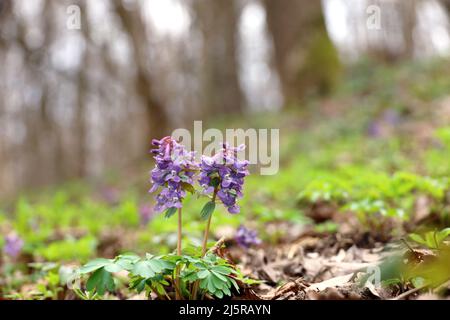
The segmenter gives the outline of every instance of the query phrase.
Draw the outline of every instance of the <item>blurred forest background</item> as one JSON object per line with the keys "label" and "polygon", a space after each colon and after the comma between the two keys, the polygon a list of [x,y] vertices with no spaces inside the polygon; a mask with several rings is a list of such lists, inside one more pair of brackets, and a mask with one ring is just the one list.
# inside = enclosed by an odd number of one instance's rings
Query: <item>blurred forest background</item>
{"label": "blurred forest background", "polygon": [[362,59],[368,58],[376,64],[392,65],[409,60],[423,60],[450,54],[450,1],[446,0],[218,0],[98,0],[94,1],[40,0],[0,0],[0,198],[10,197],[25,189],[55,184],[76,178],[98,176],[108,169],[129,166],[145,157],[151,137],[159,137],[169,134],[174,128],[191,126],[193,120],[217,119],[226,116],[247,117],[259,112],[282,112],[287,109],[302,108],[304,100],[310,97],[330,95],[341,80],[345,70]]}

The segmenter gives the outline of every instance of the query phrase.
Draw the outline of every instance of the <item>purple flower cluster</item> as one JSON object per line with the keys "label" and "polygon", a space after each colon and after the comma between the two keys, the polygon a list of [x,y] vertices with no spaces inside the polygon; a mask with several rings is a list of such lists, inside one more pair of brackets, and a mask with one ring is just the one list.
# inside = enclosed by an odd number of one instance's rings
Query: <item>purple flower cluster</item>
{"label": "purple flower cluster", "polygon": [[194,182],[193,177],[198,167],[194,160],[194,152],[188,152],[184,147],[171,137],[166,137],[160,140],[153,140],[152,143],[156,148],[151,151],[155,156],[156,165],[151,174],[151,180],[153,185],[149,192],[153,193],[161,187],[160,193],[156,196],[157,203],[154,209],[159,212],[171,208],[182,208],[181,203],[186,194],[186,190],[191,189]]}
{"label": "purple flower cluster", "polygon": [[8,255],[13,258],[16,258],[20,253],[23,247],[24,243],[24,242],[17,234],[13,233],[10,234],[5,237],[5,239],[4,252]]}
{"label": "purple flower cluster", "polygon": [[249,174],[248,169],[248,161],[244,160],[240,161],[237,157],[237,153],[246,147],[242,145],[236,148],[231,147],[226,143],[224,143],[222,149],[212,157],[202,156],[202,159],[200,167],[201,170],[199,182],[203,188],[205,193],[209,194],[215,191],[217,192],[217,196],[230,213],[239,213],[240,209],[236,202],[238,198],[242,197],[242,189],[244,182],[244,178]]}
{"label": "purple flower cluster", "polygon": [[261,240],[259,239],[256,231],[254,230],[247,229],[246,227],[241,225],[238,229],[235,236],[235,240],[240,246],[244,248],[248,248],[253,245],[257,245],[261,244]]}
{"label": "purple flower cluster", "polygon": [[[237,213],[241,210],[237,204],[237,199],[243,197],[242,190],[245,177],[249,174],[248,169],[248,161],[244,160],[239,160],[237,154],[245,148],[245,144],[236,148],[224,143],[221,149],[213,157],[202,156],[201,163],[197,164],[195,161],[194,152],[187,151],[184,147],[170,136],[159,140],[153,140],[152,143],[156,148],[152,150],[157,164],[151,173],[151,181],[153,185],[149,192],[153,192],[160,190],[156,197],[157,203],[154,210],[158,212],[173,208],[182,208],[182,199],[186,196],[186,191],[194,192],[194,179],[197,178],[196,173],[200,171],[198,181],[203,190],[203,193],[208,194],[214,193],[217,199],[227,208],[230,213]],[[148,214],[145,211],[141,216]]]}
{"label": "purple flower cluster", "polygon": [[382,136],[386,133],[386,130],[390,128],[394,128],[402,122],[401,116],[396,110],[392,109],[386,109],[381,116],[371,121],[368,126],[367,130],[368,136],[376,138]]}

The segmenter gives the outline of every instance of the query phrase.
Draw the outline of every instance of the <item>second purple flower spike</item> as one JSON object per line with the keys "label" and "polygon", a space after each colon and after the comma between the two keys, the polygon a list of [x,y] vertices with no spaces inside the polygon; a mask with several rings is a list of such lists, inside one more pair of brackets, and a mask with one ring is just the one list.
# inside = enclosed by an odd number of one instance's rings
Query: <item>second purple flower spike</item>
{"label": "second purple flower spike", "polygon": [[238,160],[237,153],[245,148],[245,144],[235,148],[231,147],[226,143],[224,143],[222,149],[212,157],[203,156],[200,168],[201,170],[199,183],[202,186],[205,193],[216,193],[216,195],[231,214],[239,213],[240,209],[236,202],[238,198],[242,197],[242,190],[244,182],[244,178],[249,175],[248,166],[248,160]]}

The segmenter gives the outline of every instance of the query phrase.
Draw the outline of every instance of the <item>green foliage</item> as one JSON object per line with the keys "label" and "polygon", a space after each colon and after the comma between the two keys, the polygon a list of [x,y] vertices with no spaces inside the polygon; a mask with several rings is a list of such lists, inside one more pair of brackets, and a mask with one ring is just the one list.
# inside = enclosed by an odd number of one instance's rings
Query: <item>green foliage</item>
{"label": "green foliage", "polygon": [[430,151],[426,153],[425,158],[425,163],[428,171],[438,176],[448,176],[450,169],[450,163],[448,159],[450,152],[450,127],[443,127],[436,130],[435,136],[436,140],[434,146]]}
{"label": "green foliage", "polygon": [[439,249],[443,243],[446,238],[450,235],[450,228],[445,228],[445,229],[438,231],[439,230],[429,231],[421,235],[413,233],[408,236],[414,241],[431,249]]}
{"label": "green foliage", "polygon": [[405,215],[405,210],[398,208],[389,208],[386,203],[381,200],[375,200],[365,199],[360,201],[355,202],[351,202],[347,205],[343,207],[344,211],[346,209],[357,214],[357,215],[362,221],[367,217],[375,214],[379,214],[385,217],[394,217],[403,218]]}
{"label": "green foliage", "polygon": [[59,241],[55,241],[45,246],[41,246],[35,249],[34,253],[44,258],[48,261],[71,261],[76,260],[85,261],[94,255],[96,250],[97,240],[91,236],[87,236],[79,239],[75,239],[70,237],[64,240]]}
{"label": "green foliage", "polygon": [[93,273],[89,279],[86,284],[86,289],[89,291],[97,290],[96,291],[99,295],[103,295],[104,294],[106,290],[111,291],[113,291],[115,287],[114,281],[112,276],[110,272],[108,271],[103,267],[98,269]]}
{"label": "green foliage", "polygon": [[223,259],[213,254],[208,254],[203,258],[197,258],[187,257],[187,267],[182,274],[180,278],[189,283],[193,283],[199,280],[199,287],[204,292],[209,294],[218,298],[222,298],[224,295],[231,296],[231,288],[234,287],[238,293],[240,291],[235,279],[240,273]]}
{"label": "green foliage", "polygon": [[215,202],[212,201],[208,201],[204,206],[201,211],[201,216],[202,220],[206,220],[211,216],[215,209]]}
{"label": "green foliage", "polygon": [[343,180],[325,181],[321,180],[317,179],[319,180],[314,180],[306,186],[304,190],[299,194],[298,198],[300,203],[313,203],[321,201],[343,203],[349,196],[348,191],[345,190],[349,188],[348,182]]}
{"label": "green foliage", "polygon": [[340,206],[341,211],[349,211],[355,213],[363,220],[368,216],[376,214],[387,217],[408,218],[412,210],[414,203],[419,195],[427,196],[431,200],[433,205],[440,208],[444,205],[446,193],[450,186],[447,178],[436,179],[407,172],[398,172],[390,176],[380,172],[373,172],[367,169],[363,170],[356,167],[348,167],[335,172],[333,177],[319,178],[310,182],[298,196],[298,205],[307,206],[322,201],[334,203]]}
{"label": "green foliage", "polygon": [[170,208],[169,208],[166,210],[164,215],[166,219],[170,218],[171,217],[176,213],[177,209],[178,208],[172,207]]}
{"label": "green foliage", "polygon": [[[124,254],[112,259],[96,259],[89,262],[78,270],[79,275],[90,274],[86,284],[86,290],[92,298],[96,292],[100,298],[106,291],[113,292],[115,288],[113,274],[124,270],[129,272],[129,287],[139,293],[145,290],[149,293],[154,292],[161,297],[168,297],[168,290],[171,285],[175,285],[175,277],[174,272],[177,265],[181,270],[180,279],[182,288],[178,288],[187,298],[190,294],[186,288],[198,280],[201,293],[221,298],[225,295],[231,296],[232,287],[239,293],[237,280],[252,284],[252,281],[243,277],[239,271],[225,260],[213,254],[208,254],[202,258],[197,256],[187,255],[180,256],[172,254],[157,256],[147,254],[144,259],[134,254]],[[85,298],[89,297],[80,290],[78,292]]]}

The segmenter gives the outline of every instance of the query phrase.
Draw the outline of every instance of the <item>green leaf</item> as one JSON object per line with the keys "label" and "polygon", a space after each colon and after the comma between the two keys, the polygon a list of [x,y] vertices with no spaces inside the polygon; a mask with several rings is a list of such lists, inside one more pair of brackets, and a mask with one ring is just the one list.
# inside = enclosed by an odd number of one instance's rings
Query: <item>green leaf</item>
{"label": "green leaf", "polygon": [[443,242],[450,234],[450,228],[446,228],[438,232],[436,237],[439,244]]}
{"label": "green leaf", "polygon": [[116,265],[120,266],[121,268],[125,270],[130,271],[133,269],[134,265],[135,264],[131,261],[126,259],[123,259],[116,261]]}
{"label": "green leaf", "polygon": [[132,271],[131,272],[136,275],[138,275],[144,278],[150,278],[155,276],[156,274],[151,265],[150,263],[149,265],[149,261],[141,261],[137,263],[136,263]]}
{"label": "green leaf", "polygon": [[174,270],[176,266],[176,264],[172,262],[160,260],[160,263],[164,266],[162,267],[166,270]]}
{"label": "green leaf", "polygon": [[155,285],[156,291],[157,291],[159,295],[164,295],[166,292],[163,285],[160,283],[156,283]]}
{"label": "green leaf", "polygon": [[234,280],[236,279],[230,278],[229,278],[231,282],[237,291],[238,293],[239,291],[239,287],[236,281]]}
{"label": "green leaf", "polygon": [[94,272],[88,280],[86,284],[86,288],[87,290],[92,292],[92,291],[96,290],[98,294],[102,295],[107,291],[105,290],[112,291],[113,291],[115,287],[114,281],[112,275],[108,272],[102,267]]}
{"label": "green leaf", "polygon": [[220,290],[216,290],[218,291],[215,291],[214,295],[219,298],[222,299],[223,297],[223,292]]}
{"label": "green leaf", "polygon": [[217,272],[214,271],[216,270],[212,270],[212,272],[214,275],[216,277],[222,281],[225,282],[229,281],[226,279],[228,278],[223,275]]}
{"label": "green leaf", "polygon": [[231,296],[231,292],[229,288],[227,287],[226,286],[223,290],[223,291],[226,295]]}
{"label": "green leaf", "polygon": [[138,275],[144,278],[151,278],[158,274],[160,274],[165,270],[169,269],[170,270],[174,268],[174,265],[164,261],[153,258],[154,259],[149,259],[137,262],[131,272],[136,275]]}
{"label": "green leaf", "polygon": [[208,277],[209,275],[210,277],[210,272],[207,270],[201,270],[203,271],[199,271],[197,275],[199,279],[204,279]]}
{"label": "green leaf", "polygon": [[427,245],[427,243],[420,235],[416,234],[412,233],[414,234],[410,234],[409,237],[414,241],[418,243],[423,245]]}
{"label": "green leaf", "polygon": [[148,280],[138,276],[136,276],[131,278],[129,286],[130,289],[134,289],[139,293],[140,293],[145,289],[146,281]]}
{"label": "green leaf", "polygon": [[431,248],[437,248],[438,245],[435,240],[435,233],[433,232],[427,232],[425,235],[426,244]]}
{"label": "green leaf", "polygon": [[111,273],[122,271],[123,269],[119,264],[113,263],[111,263],[109,264],[105,266],[104,265],[105,270]]}
{"label": "green leaf", "polygon": [[207,283],[207,288],[210,293],[214,293],[216,290],[215,284],[214,283],[212,279],[212,277],[208,277],[207,279],[206,277]]}
{"label": "green leaf", "polygon": [[228,275],[232,273],[233,271],[232,269],[224,266],[214,266],[212,269],[212,271],[225,275]]}
{"label": "green leaf", "polygon": [[134,253],[125,253],[120,255],[115,259],[118,260],[126,260],[130,261],[134,263],[140,260],[140,256],[139,256]]}
{"label": "green leaf", "polygon": [[185,182],[181,182],[181,185],[183,189],[191,193],[192,194],[196,193],[195,192],[195,188],[190,184]]}
{"label": "green leaf", "polygon": [[93,271],[97,270],[109,264],[111,264],[112,260],[110,259],[99,258],[89,262],[79,269],[79,273],[83,274],[92,272]]}
{"label": "green leaf", "polygon": [[181,276],[186,282],[193,282],[199,279],[198,274],[198,273],[194,271],[191,271],[186,273]]}
{"label": "green leaf", "polygon": [[224,281],[223,281],[218,277],[214,274],[211,275],[211,280],[213,283],[215,287],[215,288],[219,289],[223,289],[227,284],[227,282],[226,277]]}
{"label": "green leaf", "polygon": [[136,291],[139,293],[141,293],[145,288],[146,283],[146,279],[144,279],[140,281],[136,287]]}
{"label": "green leaf", "polygon": [[201,219],[206,220],[209,218],[214,211],[215,209],[215,202],[214,202],[211,201],[206,203],[201,211]]}
{"label": "green leaf", "polygon": [[164,265],[163,261],[158,260],[154,259],[150,259],[152,260],[147,260],[147,262],[155,273],[160,273],[165,269],[165,265]]}
{"label": "green leaf", "polygon": [[167,219],[174,215],[176,213],[177,209],[176,207],[172,207],[168,209],[165,212],[165,218],[167,218]]}
{"label": "green leaf", "polygon": [[135,263],[139,261],[140,259],[140,257],[133,253],[126,253],[128,254],[123,254],[118,256],[115,260],[115,263],[123,269],[130,271],[133,269]]}

